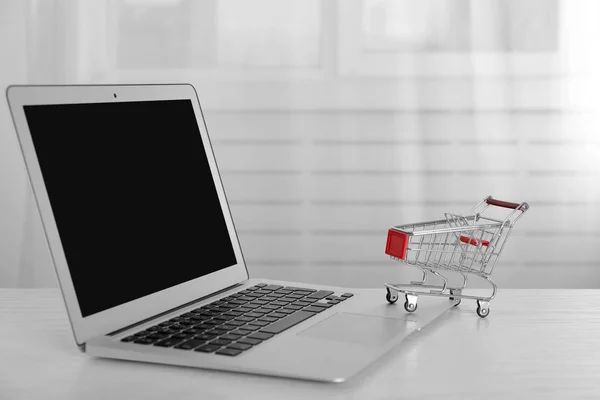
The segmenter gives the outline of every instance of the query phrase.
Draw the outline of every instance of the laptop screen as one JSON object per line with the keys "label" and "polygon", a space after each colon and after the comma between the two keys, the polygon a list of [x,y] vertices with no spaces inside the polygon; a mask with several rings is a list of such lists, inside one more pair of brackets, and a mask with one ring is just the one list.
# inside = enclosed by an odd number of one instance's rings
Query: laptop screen
{"label": "laptop screen", "polygon": [[24,110],[82,314],[85,317],[237,264],[236,258],[207,158],[200,133],[191,100],[158,101],[24,106]]}

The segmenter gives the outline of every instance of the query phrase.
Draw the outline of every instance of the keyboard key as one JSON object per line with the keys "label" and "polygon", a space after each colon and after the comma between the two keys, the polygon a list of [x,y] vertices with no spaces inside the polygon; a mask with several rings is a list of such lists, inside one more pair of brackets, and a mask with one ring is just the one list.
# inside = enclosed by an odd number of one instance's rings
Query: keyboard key
{"label": "keyboard key", "polygon": [[278,293],[274,292],[269,295],[270,297],[274,297],[278,298],[286,296],[284,295],[286,294]]}
{"label": "keyboard key", "polygon": [[267,304],[262,307],[262,308],[270,310],[275,310],[280,308],[282,307],[277,305],[271,304]]}
{"label": "keyboard key", "polygon": [[150,327],[145,331],[152,331],[150,332],[159,331],[157,330],[162,329],[157,325],[155,326]]}
{"label": "keyboard key", "polygon": [[261,300],[255,300],[249,303],[250,304],[255,304],[262,305],[269,304],[269,301],[262,300],[262,297]]}
{"label": "keyboard key", "polygon": [[253,286],[248,288],[245,290],[254,291],[258,290],[261,288],[257,286]]}
{"label": "keyboard key", "polygon": [[238,327],[246,324],[248,322],[244,321],[240,321],[236,319],[237,320],[229,321],[228,324],[231,325],[238,326]]}
{"label": "keyboard key", "polygon": [[222,309],[226,309],[229,310],[237,308],[240,304],[225,303],[227,304],[223,304],[219,307]]}
{"label": "keyboard key", "polygon": [[182,332],[181,333],[185,335],[185,334],[189,334],[196,335],[200,333],[205,332],[201,329],[192,328]]}
{"label": "keyboard key", "polygon": [[233,343],[226,348],[231,349],[240,350],[242,351],[250,349],[252,346],[252,345],[244,343]]}
{"label": "keyboard key", "polygon": [[293,309],[288,309],[284,307],[285,308],[278,309],[277,312],[280,313],[291,314],[297,311]]}
{"label": "keyboard key", "polygon": [[308,305],[310,305],[310,303],[294,302],[295,303],[288,304],[287,306],[288,308],[297,307],[301,307],[298,309],[300,309]]}
{"label": "keyboard key", "polygon": [[253,339],[266,340],[274,336],[273,334],[261,332],[257,332],[248,336],[248,338]]}
{"label": "keyboard key", "polygon": [[214,326],[210,324],[201,323],[194,326],[194,329],[198,329],[205,330],[214,328]]}
{"label": "keyboard key", "polygon": [[261,289],[266,290],[275,291],[280,289],[284,287],[283,286],[277,285],[268,285],[266,286],[265,286]]}
{"label": "keyboard key", "polygon": [[315,289],[301,288],[297,287],[293,287],[289,286],[284,288],[285,290],[298,291],[314,292],[317,292],[317,290]]}
{"label": "keyboard key", "polygon": [[272,309],[262,308],[258,309],[255,309],[254,312],[256,313],[263,314],[267,314],[273,311]]}
{"label": "keyboard key", "polygon": [[246,313],[242,316],[246,317],[257,318],[262,316],[264,314],[262,313],[248,312],[250,313]]}
{"label": "keyboard key", "polygon": [[196,335],[200,333],[204,332],[204,329],[194,328],[196,327],[189,329],[182,332],[180,333],[190,333],[194,335]]}
{"label": "keyboard key", "polygon": [[182,339],[176,339],[170,338],[163,340],[156,343],[155,342],[155,346],[166,347],[171,347],[176,345],[182,342],[184,340]]}
{"label": "keyboard key", "polygon": [[213,325],[213,326],[222,324],[224,321],[217,320],[213,319],[206,321],[203,322],[204,325]]}
{"label": "keyboard key", "polygon": [[266,295],[271,293],[271,290],[267,290],[261,289],[259,290],[257,290],[253,293],[257,294],[261,294]]}
{"label": "keyboard key", "polygon": [[311,304],[312,303],[301,300],[299,300],[291,304],[293,305],[304,306],[302,307],[307,306]]}
{"label": "keyboard key", "polygon": [[203,342],[214,339],[214,336],[206,334],[199,334],[195,336],[194,339],[203,341]]}
{"label": "keyboard key", "polygon": [[237,330],[230,332],[233,334],[239,335],[241,336],[245,336],[252,333],[253,331],[245,329],[237,329]]}
{"label": "keyboard key", "polygon": [[277,318],[282,318],[286,316],[287,314],[276,311],[277,312],[275,312],[268,314],[268,317]]}
{"label": "keyboard key", "polygon": [[131,336],[121,339],[122,342],[130,342],[140,338],[140,337],[135,335],[131,335]]}
{"label": "keyboard key", "polygon": [[287,305],[290,302],[284,301],[274,301],[270,304],[277,306],[281,306],[279,307]]}
{"label": "keyboard key", "polygon": [[332,300],[328,301],[328,304],[332,304],[333,305],[338,304],[342,301],[336,300]]}
{"label": "keyboard key", "polygon": [[212,318],[209,316],[197,314],[193,315],[195,316],[190,317],[190,320],[193,321],[200,322]]}
{"label": "keyboard key", "polygon": [[236,311],[246,312],[251,311],[252,311],[252,308],[250,308],[245,306],[241,306],[236,309]]}
{"label": "keyboard key", "polygon": [[212,341],[208,344],[212,344],[220,346],[224,346],[229,344],[233,341],[229,340],[221,339],[217,339]]}
{"label": "keyboard key", "polygon": [[257,319],[254,317],[241,316],[236,318],[236,321],[240,321],[249,322],[255,320],[253,319]]}
{"label": "keyboard key", "polygon": [[263,296],[263,294],[257,293],[250,293],[245,296],[251,297],[258,298]]}
{"label": "keyboard key", "polygon": [[221,348],[221,346],[212,344],[206,344],[208,345],[201,346],[195,349],[195,351],[200,352],[211,353]]}
{"label": "keyboard key", "polygon": [[270,296],[265,296],[261,297],[261,300],[268,301],[272,301],[277,299],[277,297],[272,296],[268,295]]}
{"label": "keyboard key", "polygon": [[212,319],[216,320],[227,321],[232,319],[236,317],[224,315],[218,315],[220,316],[216,316]]}
{"label": "keyboard key", "polygon": [[154,339],[158,340],[163,339],[169,336],[168,334],[162,333],[154,333],[145,337],[149,339]]}
{"label": "keyboard key", "polygon": [[299,300],[295,298],[293,298],[283,297],[279,299],[278,300],[278,301],[286,303],[289,303],[294,302]]}
{"label": "keyboard key", "polygon": [[351,293],[345,293],[340,296],[347,298],[353,297],[353,294]]}
{"label": "keyboard key", "polygon": [[241,300],[233,300],[228,304],[238,305],[242,305],[247,303],[247,301]]}
{"label": "keyboard key", "polygon": [[242,296],[235,299],[238,301],[250,301],[254,300],[254,297]]}
{"label": "keyboard key", "polygon": [[283,294],[287,294],[294,293],[292,292],[294,291],[285,289],[281,289],[279,291],[278,289],[275,293]]}
{"label": "keyboard key", "polygon": [[295,300],[300,299],[304,297],[304,295],[301,295],[293,293],[291,294],[286,295],[287,298],[290,298]]}
{"label": "keyboard key", "polygon": [[195,348],[205,343],[205,341],[196,339],[193,339],[186,341],[175,346],[175,348],[179,349],[190,350]]}
{"label": "keyboard key", "polygon": [[144,338],[140,338],[136,340],[135,339],[134,343],[145,345],[149,345],[154,343],[158,340],[154,339]]}
{"label": "keyboard key", "polygon": [[260,288],[267,286],[267,284],[263,283],[259,283],[254,286],[256,286]]}
{"label": "keyboard key", "polygon": [[262,306],[258,304],[247,303],[245,306],[247,308],[254,309],[259,308]]}
{"label": "keyboard key", "polygon": [[214,329],[209,331],[208,331],[205,333],[212,334],[210,333],[220,335],[224,334],[228,332],[228,330],[222,329]]}
{"label": "keyboard key", "polygon": [[235,356],[243,352],[242,351],[242,350],[233,349],[229,348],[225,348],[220,350],[215,353],[216,354],[231,356]]}
{"label": "keyboard key", "polygon": [[308,296],[309,298],[313,298],[320,299],[324,298],[334,293],[335,292],[329,291],[321,290],[313,293]]}
{"label": "keyboard key", "polygon": [[193,314],[192,312],[189,312],[185,313],[179,316],[182,318],[188,318],[194,315]]}
{"label": "keyboard key", "polygon": [[251,290],[241,290],[243,291],[237,292],[244,295],[245,295],[252,292]]}
{"label": "keyboard key", "polygon": [[206,311],[202,313],[202,315],[213,316],[219,315],[221,313],[214,311],[210,310],[212,311]]}
{"label": "keyboard key", "polygon": [[225,330],[229,330],[227,331],[233,330],[237,328],[237,326],[229,324],[222,324],[224,325],[220,325],[219,328]]}
{"label": "keyboard key", "polygon": [[249,338],[243,338],[238,340],[237,343],[241,343],[253,345],[257,345],[261,343],[262,341],[262,340],[254,338]]}
{"label": "keyboard key", "polygon": [[316,302],[310,305],[314,307],[318,307],[329,308],[333,306],[330,304],[318,302]]}
{"label": "keyboard key", "polygon": [[265,322],[270,323],[274,322],[278,320],[278,318],[268,317],[262,317],[257,320]]}
{"label": "keyboard key", "polygon": [[194,334],[188,333],[179,333],[170,337],[177,339],[189,339],[194,336]]}
{"label": "keyboard key", "polygon": [[184,326],[188,326],[188,327],[196,324],[198,322],[187,320],[183,321],[180,321],[179,324]]}
{"label": "keyboard key", "polygon": [[241,339],[241,335],[238,335],[231,333],[220,336],[220,339],[234,341],[239,339],[240,337]]}
{"label": "keyboard key", "polygon": [[270,324],[270,322],[263,321],[259,320],[254,320],[256,321],[249,322],[248,325],[256,325],[262,327],[266,326]]}
{"label": "keyboard key", "polygon": [[248,330],[250,330],[255,331],[260,329],[261,327],[257,325],[245,325],[241,327],[241,329]]}
{"label": "keyboard key", "polygon": [[224,315],[233,316],[235,317],[243,315],[244,313],[240,311],[236,311],[232,310],[233,311],[227,311],[229,312],[222,314]]}
{"label": "keyboard key", "polygon": [[324,311],[325,309],[326,308],[318,307],[309,306],[309,307],[304,308],[303,311],[314,312],[318,313]]}
{"label": "keyboard key", "polygon": [[261,332],[275,334],[282,332],[309,318],[317,314],[312,312],[302,311],[298,311],[266,327],[261,329]]}
{"label": "keyboard key", "polygon": [[284,307],[283,310],[298,310],[302,309],[302,306],[300,306],[288,305]]}
{"label": "keyboard key", "polygon": [[294,294],[305,296],[309,295],[313,292],[303,291],[295,291]]}

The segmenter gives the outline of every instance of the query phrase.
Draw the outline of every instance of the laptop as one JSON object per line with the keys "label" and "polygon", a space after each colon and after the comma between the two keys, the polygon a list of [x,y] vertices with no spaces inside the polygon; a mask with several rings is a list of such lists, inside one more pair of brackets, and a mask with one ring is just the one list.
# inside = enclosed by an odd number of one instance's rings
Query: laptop
{"label": "laptop", "polygon": [[[415,313],[406,313],[401,306],[387,304],[384,290],[353,289],[249,277],[195,88],[187,84],[162,85],[10,86],[6,94],[75,340],[81,350],[93,356],[329,382],[345,382],[451,307],[447,300],[423,298]],[[382,256],[387,228],[382,229]]]}

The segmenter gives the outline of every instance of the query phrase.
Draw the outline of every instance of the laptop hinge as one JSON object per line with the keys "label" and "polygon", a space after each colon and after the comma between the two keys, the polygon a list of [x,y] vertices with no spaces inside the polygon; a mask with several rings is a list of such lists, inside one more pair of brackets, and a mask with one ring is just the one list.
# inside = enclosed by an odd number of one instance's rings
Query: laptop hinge
{"label": "laptop hinge", "polygon": [[242,283],[238,283],[208,295],[184,304],[182,305],[168,310],[125,327],[107,334],[107,336],[113,336],[141,325],[153,320],[157,319],[163,316],[184,308],[194,304],[218,295],[225,292],[242,285]]}

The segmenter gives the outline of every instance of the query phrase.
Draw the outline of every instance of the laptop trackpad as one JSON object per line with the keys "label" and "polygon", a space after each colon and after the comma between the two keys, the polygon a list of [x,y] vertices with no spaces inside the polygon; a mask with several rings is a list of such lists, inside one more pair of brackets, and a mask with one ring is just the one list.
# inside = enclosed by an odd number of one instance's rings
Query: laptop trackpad
{"label": "laptop trackpad", "polygon": [[372,346],[377,346],[385,344],[391,339],[398,336],[404,336],[417,328],[417,322],[402,319],[350,313],[337,313],[332,316],[311,327],[299,333],[299,335],[314,338]]}

